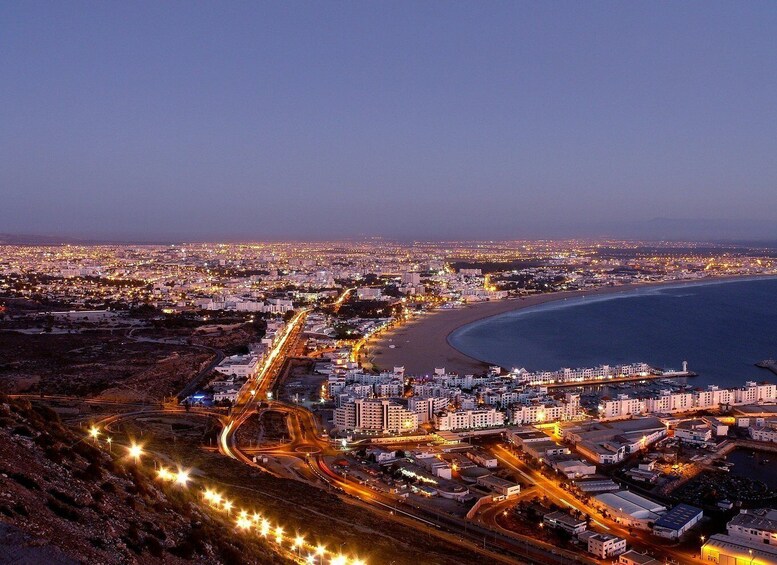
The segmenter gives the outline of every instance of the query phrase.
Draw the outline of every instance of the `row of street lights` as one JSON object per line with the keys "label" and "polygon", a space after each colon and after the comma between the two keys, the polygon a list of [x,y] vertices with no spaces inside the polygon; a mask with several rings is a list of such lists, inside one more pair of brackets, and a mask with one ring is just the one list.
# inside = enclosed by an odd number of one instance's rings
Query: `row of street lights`
{"label": "row of street lights", "polygon": [[[256,512],[250,515],[247,510],[241,510],[236,513],[235,527],[244,532],[255,531],[265,538],[272,537],[279,547],[283,547],[284,539],[289,538],[291,550],[296,554],[299,561],[308,565],[366,565],[366,561],[356,558],[350,559],[341,553],[330,552],[322,545],[313,546],[306,543],[305,538],[298,534],[293,537],[285,536],[283,527],[279,524],[273,529],[269,521]],[[174,471],[160,465],[157,472],[157,477],[162,481],[172,483],[182,488],[186,488],[192,479],[189,471],[180,467]],[[234,508],[234,503],[223,495],[211,489],[206,488],[202,493],[203,499],[212,508],[224,511],[230,516]],[[128,456],[138,465],[145,452],[142,445],[133,442],[126,447]],[[92,426],[89,430],[89,435],[97,444],[101,434],[99,428]],[[112,452],[112,438],[106,435],[105,440]],[[302,552],[307,546],[309,550],[303,561]],[[328,561],[325,560],[329,554]]]}

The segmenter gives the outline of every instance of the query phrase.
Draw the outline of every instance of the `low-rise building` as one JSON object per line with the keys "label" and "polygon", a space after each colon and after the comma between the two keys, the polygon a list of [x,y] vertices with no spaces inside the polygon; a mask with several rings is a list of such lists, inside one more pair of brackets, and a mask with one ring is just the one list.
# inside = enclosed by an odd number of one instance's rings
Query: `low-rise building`
{"label": "low-rise building", "polygon": [[585,532],[578,537],[587,544],[587,551],[601,559],[606,559],[625,553],[627,544],[625,539],[610,534],[594,532]]}
{"label": "low-rise building", "polygon": [[666,510],[664,506],[629,491],[622,491],[608,492],[598,495],[593,498],[594,505],[607,512],[617,522],[632,527],[649,531],[651,524],[655,523]]}
{"label": "low-rise building", "polygon": [[556,511],[546,514],[543,518],[543,523],[549,527],[561,529],[573,535],[576,535],[586,530],[587,526],[586,521],[575,517],[564,511]]}
{"label": "low-rise building", "polygon": [[514,482],[510,481],[491,475],[486,475],[477,478],[476,481],[477,484],[486,488],[503,496],[510,496],[520,494],[520,485]]}
{"label": "low-rise building", "polygon": [[743,539],[771,545],[777,547],[777,510],[768,508],[743,510],[727,524],[727,529],[728,535]]}
{"label": "low-rise building", "polygon": [[701,419],[694,419],[681,422],[674,428],[674,437],[685,443],[699,445],[703,445],[708,443],[712,440],[713,434],[712,426],[707,422]]}
{"label": "low-rise building", "polygon": [[662,565],[662,562],[657,560],[649,555],[640,553],[634,550],[631,550],[619,555],[618,565]]}
{"label": "low-rise building", "polygon": [[259,368],[259,357],[255,355],[235,355],[224,358],[214,369],[220,373],[233,377],[242,377],[251,378],[256,374]]}
{"label": "low-rise building", "polygon": [[553,461],[550,465],[569,479],[576,479],[594,475],[596,472],[596,466],[579,459],[573,459],[575,460]]}
{"label": "low-rise building", "polygon": [[678,539],[703,518],[703,512],[701,509],[685,504],[679,504],[662,516],[654,523],[653,532],[656,536],[672,539]]}
{"label": "low-rise building", "polygon": [[713,534],[703,545],[701,549],[701,560],[706,563],[713,563],[719,565],[772,565],[777,565],[777,548],[760,542],[724,534]]}

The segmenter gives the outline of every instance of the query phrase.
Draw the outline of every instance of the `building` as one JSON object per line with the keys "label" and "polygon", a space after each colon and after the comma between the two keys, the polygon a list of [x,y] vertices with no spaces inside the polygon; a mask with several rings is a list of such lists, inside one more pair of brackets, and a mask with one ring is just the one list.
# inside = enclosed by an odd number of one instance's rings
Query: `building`
{"label": "building", "polygon": [[578,394],[567,394],[564,401],[558,401],[546,400],[542,402],[534,402],[515,405],[512,410],[511,417],[512,423],[518,425],[526,425],[571,420],[578,416],[580,412],[580,400]]}
{"label": "building", "polygon": [[609,422],[595,422],[563,430],[563,438],[572,442],[579,453],[595,463],[604,464],[611,464],[620,462],[628,455],[646,448],[653,443],[666,435],[667,429],[664,423],[657,418],[648,417]]}
{"label": "building", "polygon": [[654,523],[653,530],[654,535],[671,539],[678,539],[703,518],[703,512],[701,509],[685,504],[679,504],[662,516]]}
{"label": "building", "polygon": [[576,535],[586,530],[587,526],[586,521],[572,516],[566,512],[562,511],[555,511],[545,515],[543,518],[543,523],[550,527],[563,530],[573,535]]}
{"label": "building", "polygon": [[703,445],[708,443],[712,440],[713,434],[712,426],[707,422],[701,419],[694,419],[681,422],[674,428],[674,437],[683,442],[696,445]]}
{"label": "building", "polygon": [[551,462],[551,466],[569,479],[575,479],[582,478],[596,474],[596,466],[578,459],[574,460],[555,461]]}
{"label": "building", "polygon": [[568,455],[570,452],[566,446],[547,438],[546,440],[526,443],[523,447],[523,451],[527,455],[542,462],[548,461],[551,457],[561,455]]}
{"label": "building", "polygon": [[619,556],[618,565],[663,565],[661,561],[659,561],[648,555],[639,553],[633,550],[624,553]]}
{"label": "building", "polygon": [[484,428],[503,426],[505,422],[505,416],[503,412],[493,408],[492,409],[474,410],[462,410],[444,413],[436,417],[436,428],[443,431]]}
{"label": "building", "polygon": [[777,547],[777,510],[766,508],[761,509],[743,510],[728,523],[727,528],[728,535],[743,539],[770,545]]}
{"label": "building", "polygon": [[719,565],[777,565],[777,547],[725,534],[715,534],[703,544],[701,549],[702,561]]}
{"label": "building", "polygon": [[602,510],[607,512],[616,522],[639,529],[649,530],[651,525],[657,521],[661,515],[666,511],[666,507],[629,491],[607,492],[593,497],[593,503]]}
{"label": "building", "polygon": [[579,535],[579,539],[584,540],[587,544],[587,551],[601,559],[605,559],[619,555],[626,551],[626,539],[605,533],[587,532],[588,535]]}
{"label": "building", "polygon": [[224,358],[214,369],[220,373],[233,377],[240,377],[251,378],[257,374],[259,367],[259,357],[254,355],[235,355]]}
{"label": "building", "polygon": [[413,396],[408,399],[408,410],[415,412],[418,416],[419,423],[433,422],[435,415],[446,410],[450,403],[448,397],[438,397],[420,398]]}
{"label": "building", "polygon": [[390,400],[384,399],[372,399],[358,398],[334,410],[334,425],[339,430],[351,430],[357,432],[398,433],[415,432],[418,427],[418,418],[417,414]]}
{"label": "building", "polygon": [[491,475],[487,475],[476,478],[476,482],[477,484],[506,497],[519,494],[520,492],[520,485],[514,482],[510,481]]}
{"label": "building", "polygon": [[756,441],[768,442],[773,443],[777,443],[777,421],[768,421],[761,419],[756,419],[756,425],[750,425],[748,431],[751,438]]}
{"label": "building", "polygon": [[626,452],[626,445],[612,441],[597,442],[589,441],[585,441],[576,445],[576,449],[581,455],[594,462],[600,464],[614,464],[620,462],[625,458]]}
{"label": "building", "polygon": [[373,300],[377,301],[382,299],[382,292],[380,288],[362,287],[357,289],[357,298],[360,300]]}

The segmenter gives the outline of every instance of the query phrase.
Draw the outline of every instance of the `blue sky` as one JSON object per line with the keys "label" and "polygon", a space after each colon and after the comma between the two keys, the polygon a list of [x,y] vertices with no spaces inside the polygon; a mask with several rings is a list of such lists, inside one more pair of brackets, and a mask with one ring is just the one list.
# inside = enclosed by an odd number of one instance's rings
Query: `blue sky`
{"label": "blue sky", "polygon": [[777,238],[777,33],[777,4],[766,2],[276,2],[27,2],[0,2],[0,232],[140,239],[315,239],[367,235],[409,238],[496,238],[577,235],[629,235],[656,218],[690,220],[724,236]]}

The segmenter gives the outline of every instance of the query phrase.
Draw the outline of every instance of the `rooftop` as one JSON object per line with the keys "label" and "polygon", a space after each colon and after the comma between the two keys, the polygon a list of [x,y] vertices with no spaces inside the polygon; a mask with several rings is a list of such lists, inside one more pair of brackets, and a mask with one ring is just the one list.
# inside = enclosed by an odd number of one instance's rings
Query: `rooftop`
{"label": "rooftop", "polygon": [[701,509],[685,504],[679,504],[673,508],[656,521],[655,526],[675,530],[679,530],[684,526],[693,520],[702,513]]}

